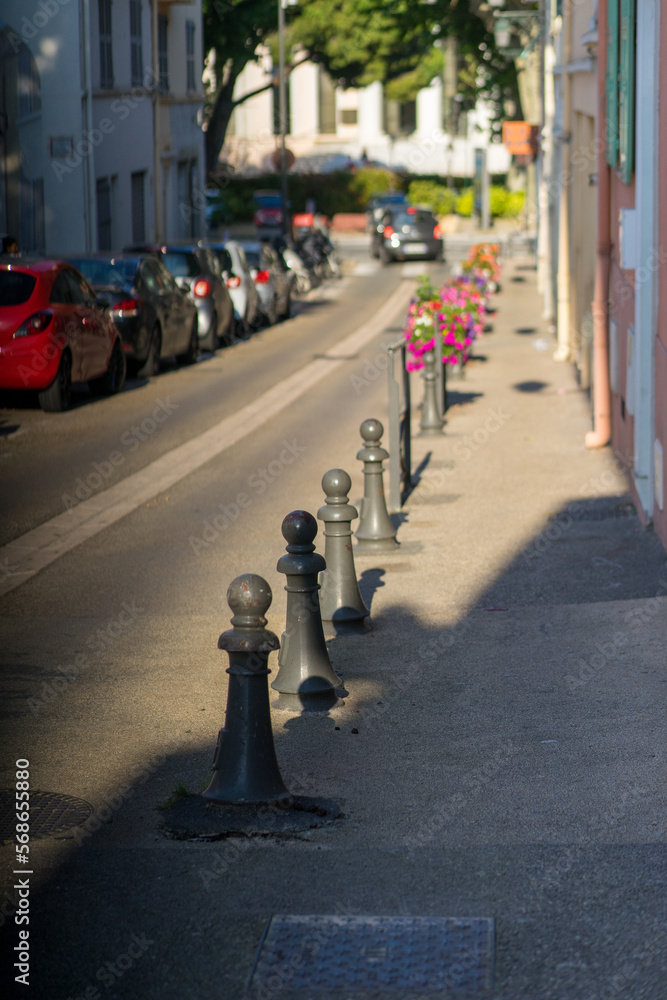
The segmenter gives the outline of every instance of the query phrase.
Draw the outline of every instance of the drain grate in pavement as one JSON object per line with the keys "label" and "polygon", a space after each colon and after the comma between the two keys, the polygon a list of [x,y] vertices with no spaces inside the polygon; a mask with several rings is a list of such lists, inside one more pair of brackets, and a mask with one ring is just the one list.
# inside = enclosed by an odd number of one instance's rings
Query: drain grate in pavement
{"label": "drain grate in pavement", "polygon": [[446,992],[464,994],[491,990],[493,970],[493,918],[473,918],[367,917],[274,915],[268,920],[250,979],[249,987],[289,990],[343,990],[429,993]]}
{"label": "drain grate in pavement", "polygon": [[[93,812],[93,806],[84,800],[63,794],[30,790],[30,810],[29,835],[31,839],[39,839],[64,833],[84,823]],[[0,789],[0,842],[7,842],[13,840],[16,834],[16,801],[14,789]]]}
{"label": "drain grate in pavement", "polygon": [[637,512],[635,506],[630,502],[617,503],[613,505],[605,504],[599,504],[589,501],[581,501],[576,504],[577,509],[572,510],[568,508],[550,517],[550,521],[574,521],[578,522],[589,521],[597,521],[626,518],[636,516]]}

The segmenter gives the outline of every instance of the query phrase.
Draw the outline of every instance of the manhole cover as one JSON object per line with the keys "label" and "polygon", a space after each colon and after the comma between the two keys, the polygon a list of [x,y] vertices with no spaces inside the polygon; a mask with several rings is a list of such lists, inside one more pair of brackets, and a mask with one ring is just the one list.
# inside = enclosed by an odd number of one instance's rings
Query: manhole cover
{"label": "manhole cover", "polygon": [[[85,800],[62,794],[39,791],[30,791],[30,825],[29,834],[31,839],[39,839],[70,831],[74,827],[82,825],[93,812],[93,806]],[[16,802],[14,789],[0,789],[0,841],[7,842],[14,839],[16,832]]]}
{"label": "manhole cover", "polygon": [[493,918],[364,917],[275,915],[268,920],[248,986],[260,988],[294,990],[366,990],[467,993],[491,990],[493,967]]}

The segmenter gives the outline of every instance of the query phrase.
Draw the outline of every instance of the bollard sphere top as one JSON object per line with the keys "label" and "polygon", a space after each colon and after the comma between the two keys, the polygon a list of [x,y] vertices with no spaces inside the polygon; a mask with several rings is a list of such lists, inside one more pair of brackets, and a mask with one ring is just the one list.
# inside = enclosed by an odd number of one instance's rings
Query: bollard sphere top
{"label": "bollard sphere top", "polygon": [[322,488],[325,492],[327,504],[346,504],[352,483],[350,476],[343,469],[333,469],[326,472],[322,479]]}
{"label": "bollard sphere top", "polygon": [[318,527],[315,517],[306,510],[295,510],[288,514],[282,522],[282,534],[288,544],[288,551],[291,546],[311,546],[317,534]]}
{"label": "bollard sphere top", "polygon": [[236,577],[229,586],[227,593],[227,601],[234,615],[231,623],[236,627],[262,628],[266,623],[265,614],[272,601],[272,594],[269,584],[259,575],[248,573]]}
{"label": "bollard sphere top", "polygon": [[379,443],[384,431],[382,423],[373,417],[362,422],[360,429],[361,437],[369,444]]}

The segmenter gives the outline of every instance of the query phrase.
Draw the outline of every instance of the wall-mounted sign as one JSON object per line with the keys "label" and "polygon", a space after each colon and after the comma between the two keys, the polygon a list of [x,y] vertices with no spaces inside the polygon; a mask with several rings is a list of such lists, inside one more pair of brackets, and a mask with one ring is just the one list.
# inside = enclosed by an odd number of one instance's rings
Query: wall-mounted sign
{"label": "wall-mounted sign", "polygon": [[502,134],[503,144],[511,154],[519,156],[535,156],[538,150],[538,127],[525,121],[507,121],[503,123]]}
{"label": "wall-mounted sign", "polygon": [[73,137],[50,137],[50,154],[51,158],[66,158],[73,155]]}

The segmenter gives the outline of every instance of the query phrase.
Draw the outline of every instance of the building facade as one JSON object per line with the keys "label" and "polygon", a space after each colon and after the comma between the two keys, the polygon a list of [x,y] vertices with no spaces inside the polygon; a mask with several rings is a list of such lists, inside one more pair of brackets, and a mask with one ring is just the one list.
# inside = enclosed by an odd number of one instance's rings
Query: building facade
{"label": "building facade", "polygon": [[0,124],[0,231],[18,235],[22,251],[63,255],[122,247],[136,241],[184,238],[201,232],[203,207],[202,60],[201,0],[177,3],[150,0],[42,0],[27,5],[23,0],[5,0],[0,28]]}
{"label": "building facade", "polygon": [[554,268],[557,290],[556,315],[559,358],[576,362],[582,386],[591,388],[593,427],[585,442],[591,448],[611,443],[618,459],[628,471],[635,503],[645,523],[651,523],[667,548],[666,471],[663,455],[667,442],[667,188],[667,106],[660,99],[667,91],[667,13],[658,0],[586,0],[579,4],[562,3],[550,19],[550,34],[557,39],[558,63],[555,68],[556,120],[561,152],[560,173],[554,173],[549,191],[558,201],[557,252]]}
{"label": "building facade", "polygon": [[[457,111],[456,103],[449,99],[446,76],[434,78],[429,86],[421,90],[413,101],[399,102],[386,100],[382,85],[378,82],[363,88],[336,88],[321,66],[307,61],[296,66],[289,75],[288,98],[287,144],[296,157],[295,169],[301,171],[327,169],[364,158],[414,173],[470,177],[474,175],[475,149],[485,148],[490,173],[505,174],[509,167],[509,155],[500,144],[490,142],[489,111],[480,105],[469,111]],[[279,126],[277,89],[274,85],[239,105],[234,112],[220,158],[241,172],[272,170],[271,158],[276,148]],[[238,79],[234,94],[236,99],[276,80],[276,71],[267,50],[256,63],[249,63]]]}

